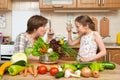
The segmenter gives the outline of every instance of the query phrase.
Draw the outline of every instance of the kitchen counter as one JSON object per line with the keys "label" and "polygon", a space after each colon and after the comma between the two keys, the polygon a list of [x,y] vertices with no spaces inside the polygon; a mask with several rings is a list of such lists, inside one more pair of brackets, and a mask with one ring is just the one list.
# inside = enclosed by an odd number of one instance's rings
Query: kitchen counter
{"label": "kitchen counter", "polygon": [[[116,68],[113,70],[105,70],[102,72],[100,72],[100,77],[98,78],[92,78],[94,77],[87,78],[83,77],[77,78],[71,78],[73,77],[69,78],[63,78],[65,77],[58,79],[56,79],[53,75],[52,77],[48,71],[47,74],[41,75],[42,74],[38,74],[38,76],[34,78],[33,75],[29,74],[27,75],[29,76],[25,77],[22,75],[11,76],[7,74],[5,74],[1,80],[97,80],[95,79],[100,80],[114,80],[112,79],[117,80],[118,80],[120,75],[120,65],[116,64]],[[58,64],[48,65],[46,66],[52,66],[65,63],[72,63],[76,61],[66,61],[60,60],[59,59]],[[30,63],[36,65],[36,66],[41,65],[39,62],[40,61],[30,61]]]}
{"label": "kitchen counter", "polygon": [[[120,44],[112,43],[104,43],[105,47],[108,48],[120,48]],[[79,48],[81,46],[77,45],[75,46],[71,46],[71,48]]]}

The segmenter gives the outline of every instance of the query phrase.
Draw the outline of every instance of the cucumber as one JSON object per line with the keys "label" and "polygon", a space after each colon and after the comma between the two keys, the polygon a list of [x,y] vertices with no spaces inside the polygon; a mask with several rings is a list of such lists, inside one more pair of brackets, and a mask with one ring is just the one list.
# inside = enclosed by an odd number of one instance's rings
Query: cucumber
{"label": "cucumber", "polygon": [[92,64],[89,62],[82,62],[80,63],[73,63],[74,66],[78,69],[82,69],[84,67],[88,67]]}
{"label": "cucumber", "polygon": [[115,69],[116,65],[114,63],[108,62],[102,62],[102,64],[104,67],[104,69]]}
{"label": "cucumber", "polygon": [[19,60],[21,61],[18,61],[12,64],[13,65],[15,65],[26,66],[26,62],[23,60]]}
{"label": "cucumber", "polygon": [[56,73],[55,78],[59,78],[64,77],[64,72],[63,71],[59,71],[61,72]]}

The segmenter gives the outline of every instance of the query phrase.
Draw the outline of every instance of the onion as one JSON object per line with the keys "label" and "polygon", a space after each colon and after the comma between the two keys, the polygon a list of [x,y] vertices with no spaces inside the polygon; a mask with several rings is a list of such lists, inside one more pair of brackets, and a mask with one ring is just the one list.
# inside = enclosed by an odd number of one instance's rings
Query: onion
{"label": "onion", "polygon": [[84,77],[88,77],[86,78],[91,77],[92,73],[91,75],[91,70],[87,67],[83,67],[81,71],[81,75]]}
{"label": "onion", "polygon": [[93,71],[92,74],[94,78],[98,78],[100,75],[99,71]]}
{"label": "onion", "polygon": [[50,47],[47,52],[50,53],[54,52],[53,51],[52,47],[51,49]]}

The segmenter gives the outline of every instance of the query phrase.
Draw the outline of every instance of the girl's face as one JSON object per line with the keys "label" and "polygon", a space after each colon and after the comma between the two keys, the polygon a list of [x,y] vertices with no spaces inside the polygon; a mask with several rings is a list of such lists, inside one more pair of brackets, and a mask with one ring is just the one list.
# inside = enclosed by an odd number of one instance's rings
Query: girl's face
{"label": "girl's face", "polygon": [[87,28],[87,26],[83,26],[83,25],[76,21],[75,23],[77,30],[77,32],[81,34],[81,33],[85,33]]}
{"label": "girl's face", "polygon": [[36,31],[36,35],[38,36],[42,36],[41,37],[45,35],[46,31],[46,25],[39,27]]}

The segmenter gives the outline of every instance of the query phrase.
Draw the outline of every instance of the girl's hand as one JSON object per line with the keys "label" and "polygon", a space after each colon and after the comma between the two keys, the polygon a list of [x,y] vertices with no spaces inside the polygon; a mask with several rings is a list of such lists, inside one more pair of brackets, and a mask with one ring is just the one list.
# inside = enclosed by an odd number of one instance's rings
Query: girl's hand
{"label": "girl's hand", "polygon": [[89,62],[91,60],[89,58],[85,58],[81,57],[79,60],[82,62]]}
{"label": "girl's hand", "polygon": [[68,24],[66,28],[68,32],[71,32],[72,31],[72,27],[69,25]]}

